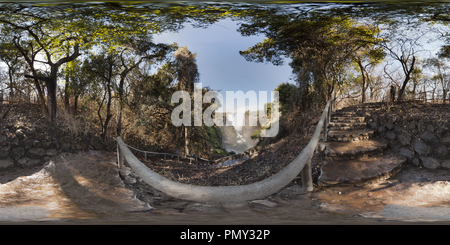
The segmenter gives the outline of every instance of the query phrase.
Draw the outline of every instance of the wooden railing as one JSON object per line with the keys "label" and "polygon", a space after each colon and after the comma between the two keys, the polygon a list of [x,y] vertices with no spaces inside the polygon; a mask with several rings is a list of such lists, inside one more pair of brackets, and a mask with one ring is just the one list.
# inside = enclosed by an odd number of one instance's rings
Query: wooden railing
{"label": "wooden railing", "polygon": [[127,144],[124,145],[131,149],[135,151],[140,152],[144,154],[144,159],[147,163],[148,159],[148,156],[153,155],[162,155],[163,157],[163,161],[166,162],[167,158],[167,156],[172,157],[176,157],[178,162],[179,161],[186,158],[191,164],[193,161],[197,163],[201,161],[204,163],[211,165],[216,165],[222,162],[224,162],[230,160],[241,159],[245,157],[250,154],[250,152],[246,152],[239,154],[227,156],[217,159],[213,160],[211,159],[202,158],[198,156],[187,156],[181,153],[180,154],[176,154],[160,152],[154,152],[142,150],[136,148]]}
{"label": "wooden railing", "polygon": [[311,168],[311,160],[316,148],[325,123],[328,123],[331,115],[332,103],[331,99],[325,107],[320,119],[308,144],[293,161],[277,173],[268,178],[261,181],[246,185],[230,186],[201,186],[186,184],[170,180],[152,171],[138,160],[123,141],[121,137],[117,137],[117,152],[119,168],[123,168],[124,159],[136,174],[144,181],[151,186],[175,198],[200,202],[209,202],[222,203],[237,202],[256,199],[275,193],[287,185],[301,173],[304,191],[313,191]]}

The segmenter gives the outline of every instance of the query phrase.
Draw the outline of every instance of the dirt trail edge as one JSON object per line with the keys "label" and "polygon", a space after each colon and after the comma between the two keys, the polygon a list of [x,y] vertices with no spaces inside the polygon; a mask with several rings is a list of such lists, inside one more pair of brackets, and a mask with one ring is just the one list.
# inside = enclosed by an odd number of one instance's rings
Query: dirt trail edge
{"label": "dirt trail edge", "polygon": [[52,158],[42,167],[29,175],[14,176],[7,180],[0,178],[0,221],[40,220],[85,219],[98,218],[105,214],[120,213],[136,211],[144,211],[148,208],[145,203],[136,199],[134,193],[126,188],[118,173],[115,154],[96,151],[90,151],[77,154],[71,153],[64,153]]}

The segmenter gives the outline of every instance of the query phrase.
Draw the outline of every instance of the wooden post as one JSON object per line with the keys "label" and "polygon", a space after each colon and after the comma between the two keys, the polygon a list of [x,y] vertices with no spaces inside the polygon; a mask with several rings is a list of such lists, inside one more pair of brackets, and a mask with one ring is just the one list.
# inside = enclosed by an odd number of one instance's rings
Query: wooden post
{"label": "wooden post", "polygon": [[[328,119],[328,115],[329,115],[327,111],[326,117],[324,121],[323,130],[323,141],[326,142],[327,140],[327,135]],[[327,110],[329,109],[328,107]]]}
{"label": "wooden post", "polygon": [[302,177],[303,191],[308,192],[314,191],[313,190],[312,176],[311,165],[311,157],[306,163],[304,167],[301,172],[302,172]]}
{"label": "wooden post", "polygon": [[147,152],[144,152],[145,156],[145,161],[147,161]]}
{"label": "wooden post", "polygon": [[118,167],[120,170],[123,166],[124,157],[123,154],[121,154],[120,148],[118,144],[117,147],[117,151],[118,163]]}
{"label": "wooden post", "polygon": [[164,162],[166,162],[166,154],[164,152]]}

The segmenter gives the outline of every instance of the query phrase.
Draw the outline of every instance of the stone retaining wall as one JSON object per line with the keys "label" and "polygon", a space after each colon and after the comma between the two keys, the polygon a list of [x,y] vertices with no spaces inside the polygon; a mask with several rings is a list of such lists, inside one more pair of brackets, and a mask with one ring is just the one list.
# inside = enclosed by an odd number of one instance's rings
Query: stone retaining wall
{"label": "stone retaining wall", "polygon": [[76,137],[67,132],[63,132],[56,128],[50,129],[50,126],[43,128],[39,126],[30,127],[19,124],[17,125],[6,123],[0,123],[0,169],[15,165],[25,167],[39,164],[47,160],[52,156],[59,154],[61,152],[72,152],[92,150],[107,150],[107,145],[103,144],[100,138],[95,136],[90,136]]}
{"label": "stone retaining wall", "polygon": [[426,111],[421,113],[408,114],[408,107],[414,108],[414,105],[398,107],[390,107],[386,112],[386,108],[365,114],[368,125],[377,133],[379,137],[384,138],[389,143],[389,147],[394,153],[398,153],[407,157],[409,164],[416,166],[432,169],[436,169],[443,168],[450,169],[450,122],[446,119],[428,115]]}

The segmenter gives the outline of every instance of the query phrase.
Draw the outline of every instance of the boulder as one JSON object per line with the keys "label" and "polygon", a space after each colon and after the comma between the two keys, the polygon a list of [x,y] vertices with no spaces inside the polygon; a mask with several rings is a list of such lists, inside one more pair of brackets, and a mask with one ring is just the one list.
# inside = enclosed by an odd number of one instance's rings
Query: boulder
{"label": "boulder", "polygon": [[419,139],[415,140],[413,145],[414,151],[418,153],[420,155],[425,155],[431,153],[431,148],[422,140]]}
{"label": "boulder", "polygon": [[442,138],[442,142],[446,144],[450,144],[450,137],[444,137],[446,138]]}
{"label": "boulder", "polygon": [[438,147],[436,151],[440,156],[444,156],[447,155],[448,151],[447,147],[443,145],[442,145]]}
{"label": "boulder", "polygon": [[2,168],[6,168],[12,165],[13,165],[14,162],[9,158],[5,159],[0,159],[0,169]]}
{"label": "boulder", "polygon": [[436,159],[431,157],[427,157],[421,156],[420,158],[422,162],[424,167],[430,169],[435,169],[439,167],[440,166],[440,162]]}
{"label": "boulder", "polygon": [[0,135],[0,146],[3,146],[7,144],[7,137],[2,135]]}
{"label": "boulder", "polygon": [[419,166],[420,162],[421,161],[417,158],[414,158],[411,162],[411,164],[415,166]]}
{"label": "boulder", "polygon": [[63,143],[61,147],[62,147],[62,151],[65,151],[66,152],[70,150],[71,146],[71,144],[69,143]]}
{"label": "boulder", "polygon": [[16,129],[15,135],[20,139],[22,139],[26,137],[25,131],[22,129],[18,129],[17,131]]}
{"label": "boulder", "polygon": [[386,137],[391,140],[394,140],[396,136],[396,134],[392,131],[390,131],[386,133]]}
{"label": "boulder", "polygon": [[425,132],[421,134],[420,133],[420,138],[428,141],[433,141],[437,140],[437,138],[435,134],[429,132]]}
{"label": "boulder", "polygon": [[11,150],[11,157],[16,160],[24,156],[25,154],[25,149],[22,147],[17,147]]}
{"label": "boulder", "polygon": [[5,147],[1,147],[0,150],[0,158],[4,159],[5,158],[9,157],[10,151],[10,147],[8,146],[3,146]]}
{"label": "boulder", "polygon": [[442,167],[447,168],[445,169],[450,169],[450,159],[448,159],[443,161],[442,162]]}
{"label": "boulder", "polygon": [[28,156],[31,158],[42,158],[45,154],[45,150],[41,148],[31,148],[28,152]]}
{"label": "boulder", "polygon": [[403,147],[402,149],[401,147],[399,154],[404,156],[409,160],[407,161],[411,161],[412,160],[414,156],[414,152],[407,148]]}
{"label": "boulder", "polygon": [[386,122],[385,126],[390,130],[394,128],[395,124],[394,126],[393,122],[389,121],[387,122]]}
{"label": "boulder", "polygon": [[401,133],[401,134],[397,136],[398,141],[403,145],[409,145],[411,140],[411,136],[409,134],[405,133]]}
{"label": "boulder", "polygon": [[46,151],[46,155],[49,156],[54,156],[58,154],[58,151],[55,149],[50,149]]}

